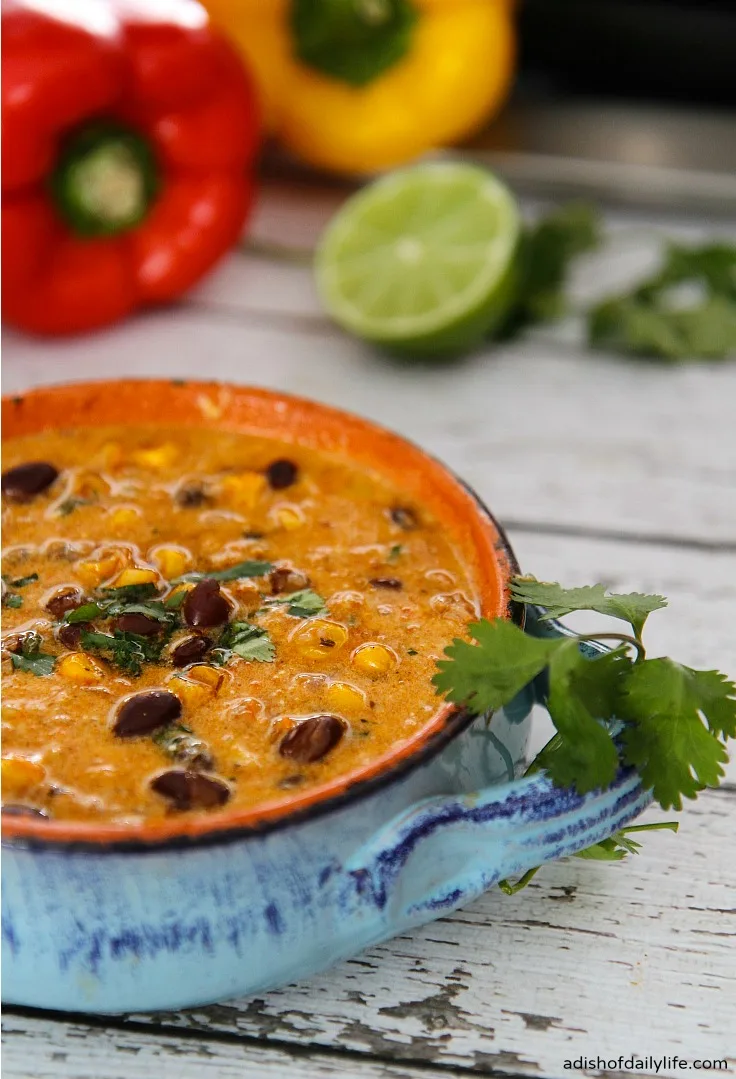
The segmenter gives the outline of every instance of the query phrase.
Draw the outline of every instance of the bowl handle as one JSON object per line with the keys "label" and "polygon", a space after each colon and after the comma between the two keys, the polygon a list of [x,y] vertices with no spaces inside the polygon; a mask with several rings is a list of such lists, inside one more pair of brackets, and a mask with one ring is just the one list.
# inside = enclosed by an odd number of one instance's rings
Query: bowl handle
{"label": "bowl handle", "polygon": [[[635,770],[624,767],[610,786],[581,795],[571,790],[555,787],[543,772],[468,794],[426,798],[398,815],[352,856],[346,866],[362,899],[380,909],[393,927],[405,928],[465,904],[502,879],[521,874],[534,867],[576,852],[607,838],[641,812],[652,801],[651,791],[644,790]],[[567,635],[567,629],[550,621],[539,623],[540,612],[531,610],[526,630],[539,635]],[[546,687],[540,682],[534,687],[539,700],[544,700]]]}

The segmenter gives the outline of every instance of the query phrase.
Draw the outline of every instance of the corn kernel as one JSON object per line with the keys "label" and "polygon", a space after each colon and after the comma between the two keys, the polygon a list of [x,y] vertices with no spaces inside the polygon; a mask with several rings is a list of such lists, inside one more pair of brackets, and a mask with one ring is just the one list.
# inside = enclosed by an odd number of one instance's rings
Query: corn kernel
{"label": "corn kernel", "polygon": [[186,708],[195,708],[207,702],[214,695],[211,688],[199,682],[192,681],[182,676],[176,675],[169,680],[169,685],[172,691]]}
{"label": "corn kernel", "polygon": [[121,466],[124,459],[124,453],[121,444],[116,442],[108,442],[100,449],[99,458],[102,467],[111,470],[115,470]]}
{"label": "corn kernel", "polygon": [[223,671],[210,665],[203,664],[199,664],[188,668],[186,677],[207,686],[212,689],[214,693],[218,692],[224,680],[225,676]]}
{"label": "corn kernel", "polygon": [[82,652],[74,652],[63,656],[58,662],[57,671],[60,676],[78,685],[95,685],[104,679],[105,673],[102,667],[91,657]]}
{"label": "corn kernel", "polygon": [[305,522],[304,516],[302,512],[298,507],[290,505],[284,505],[274,509],[274,515],[277,522],[280,527],[288,531],[292,531],[302,527]]}
{"label": "corn kernel", "polygon": [[43,766],[38,763],[19,758],[3,758],[1,764],[1,772],[3,795],[12,797],[23,796],[43,780],[46,772]]}
{"label": "corn kernel", "polygon": [[149,557],[156,565],[163,576],[169,580],[180,576],[192,568],[192,557],[184,548],[171,546],[161,546],[153,549],[149,552]]}
{"label": "corn kernel", "polygon": [[254,509],[266,487],[265,477],[261,473],[253,472],[243,472],[227,476],[222,480],[221,490],[228,504],[236,509],[246,511]]}
{"label": "corn kernel", "polygon": [[343,647],[348,638],[347,630],[339,623],[319,618],[312,618],[296,630],[292,637],[300,653],[304,656],[311,659],[325,659],[334,654]]}
{"label": "corn kernel", "polygon": [[109,524],[116,528],[126,529],[136,526],[142,515],[140,510],[137,507],[124,505],[116,507],[110,511],[108,519]]}
{"label": "corn kernel", "polygon": [[363,672],[376,677],[386,673],[397,663],[397,658],[394,652],[386,646],[379,644],[365,644],[356,649],[351,658],[353,666]]}
{"label": "corn kernel", "polygon": [[327,688],[326,697],[328,706],[339,712],[352,713],[363,709],[366,704],[366,697],[362,690],[348,683],[342,682],[333,682]]}
{"label": "corn kernel", "polygon": [[98,559],[79,562],[75,567],[76,574],[81,584],[86,588],[91,589],[95,588],[115,574],[120,572],[125,563],[126,557],[122,552],[114,552]]}
{"label": "corn kernel", "polygon": [[214,668],[203,665],[197,665],[188,669],[185,675],[175,675],[168,681],[172,690],[185,707],[193,708],[202,705],[216,695],[220,688],[224,679],[224,673]]}
{"label": "corn kernel", "polygon": [[72,487],[74,495],[89,500],[95,500],[108,494],[110,490],[109,484],[97,473],[80,469],[73,478]]}
{"label": "corn kernel", "polygon": [[114,587],[120,587],[152,583],[158,583],[159,575],[156,570],[136,567],[127,567],[121,571],[115,580]]}
{"label": "corn kernel", "polygon": [[171,467],[179,457],[179,448],[173,443],[164,443],[159,445],[138,450],[132,454],[132,459],[138,466],[156,471],[163,470]]}

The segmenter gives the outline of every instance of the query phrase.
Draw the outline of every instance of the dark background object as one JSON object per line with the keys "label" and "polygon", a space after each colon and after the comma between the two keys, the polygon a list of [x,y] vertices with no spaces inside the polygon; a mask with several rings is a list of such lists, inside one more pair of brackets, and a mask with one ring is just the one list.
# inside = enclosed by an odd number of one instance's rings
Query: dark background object
{"label": "dark background object", "polygon": [[736,103],[736,4],[731,0],[522,0],[519,11],[522,72],[543,72],[565,91],[589,91],[630,97],[634,96],[728,105]]}

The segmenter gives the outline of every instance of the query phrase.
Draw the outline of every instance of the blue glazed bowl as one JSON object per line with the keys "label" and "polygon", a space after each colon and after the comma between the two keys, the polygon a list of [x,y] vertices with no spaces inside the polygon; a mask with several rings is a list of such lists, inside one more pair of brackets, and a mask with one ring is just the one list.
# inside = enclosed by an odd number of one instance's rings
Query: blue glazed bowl
{"label": "blue glazed bowl", "polygon": [[[607,837],[639,813],[651,799],[632,770],[622,771],[610,788],[582,796],[554,787],[543,774],[519,779],[536,692],[531,685],[505,711],[474,718],[445,708],[445,721],[413,751],[368,778],[345,784],[340,792],[254,824],[223,827],[216,818],[206,825],[159,840],[127,834],[86,839],[84,831],[60,832],[18,819],[4,823],[2,913],[3,999],[10,1003],[70,1011],[109,1013],[188,1007],[261,991],[305,977],[382,940],[463,906],[500,880],[581,849]],[[513,572],[514,556],[487,510],[476,500],[472,513],[493,527],[499,560]],[[509,612],[536,635],[562,632],[529,610]],[[62,391],[39,391],[23,399],[32,412],[34,397]]]}

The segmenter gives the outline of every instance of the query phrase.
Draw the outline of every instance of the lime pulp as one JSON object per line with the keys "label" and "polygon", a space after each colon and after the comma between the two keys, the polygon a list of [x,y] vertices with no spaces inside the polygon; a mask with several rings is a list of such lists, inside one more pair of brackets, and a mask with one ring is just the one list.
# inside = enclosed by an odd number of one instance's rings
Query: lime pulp
{"label": "lime pulp", "polygon": [[493,174],[479,167],[458,162],[430,162],[390,173],[358,192],[343,205],[320,238],[315,266],[317,288],[325,308],[341,326],[359,337],[393,350],[417,356],[458,352],[475,346],[502,320],[512,302],[521,229],[519,213],[513,196]]}

